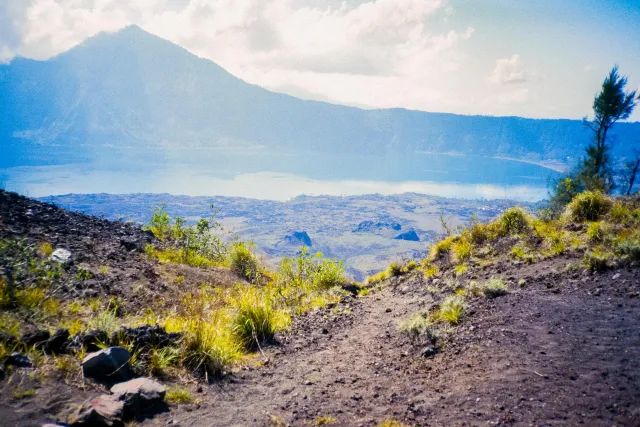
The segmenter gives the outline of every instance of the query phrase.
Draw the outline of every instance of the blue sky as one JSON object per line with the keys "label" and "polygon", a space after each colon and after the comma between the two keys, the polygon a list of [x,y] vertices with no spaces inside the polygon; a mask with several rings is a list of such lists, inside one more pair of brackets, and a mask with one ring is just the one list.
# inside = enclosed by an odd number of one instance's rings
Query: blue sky
{"label": "blue sky", "polygon": [[[301,97],[370,108],[394,107],[468,114],[508,115],[579,118],[590,112],[592,100],[606,74],[616,62],[622,73],[629,76],[629,89],[640,87],[640,2],[636,0],[544,0],[540,1],[506,0],[208,0],[0,0],[0,60],[8,61],[15,55],[45,59],[70,48],[101,30],[113,31],[134,23],[148,31],[179,44],[197,55],[211,59],[243,79],[270,89]],[[631,118],[640,121],[640,108]]]}

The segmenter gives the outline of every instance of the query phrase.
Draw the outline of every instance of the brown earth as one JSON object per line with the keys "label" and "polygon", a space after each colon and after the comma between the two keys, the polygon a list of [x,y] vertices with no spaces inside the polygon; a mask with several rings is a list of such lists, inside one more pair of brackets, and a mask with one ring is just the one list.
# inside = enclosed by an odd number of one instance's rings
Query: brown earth
{"label": "brown earth", "polygon": [[[418,272],[390,280],[383,290],[296,318],[290,332],[277,337],[280,344],[269,347],[225,379],[209,385],[189,383],[199,402],[171,407],[171,411],[140,420],[138,425],[224,426],[271,425],[313,425],[331,416],[338,425],[376,425],[389,418],[411,425],[640,425],[640,268],[627,267],[594,274],[566,268],[580,260],[569,256],[550,259],[531,265],[500,264],[476,275],[478,280],[498,275],[510,283],[509,294],[493,299],[478,296],[470,299],[464,320],[446,340],[440,353],[428,359],[420,355],[422,348],[397,331],[397,322],[416,312],[436,306],[442,294],[430,292]],[[97,279],[93,286],[99,294],[110,292],[127,300],[136,311],[152,301],[131,296],[135,283],[143,279],[150,296],[170,302],[176,287],[165,282],[179,274],[193,274],[194,281],[202,280],[201,272],[164,267],[122,247],[119,236],[142,236],[135,227],[69,213],[21,198],[24,207],[20,216],[7,207],[7,194],[0,192],[0,236],[26,235],[35,242],[44,240],[67,247],[75,254],[94,253],[82,261],[94,268],[106,259],[113,259],[112,276]],[[99,387],[82,381],[78,376],[64,378],[53,371],[46,380],[32,378],[27,370],[0,381],[0,425],[31,426],[61,418],[88,397],[101,393]],[[33,398],[15,399],[13,391],[33,387],[38,391]],[[234,279],[216,271],[209,273],[223,283]],[[67,290],[68,299],[75,296],[73,287]]]}

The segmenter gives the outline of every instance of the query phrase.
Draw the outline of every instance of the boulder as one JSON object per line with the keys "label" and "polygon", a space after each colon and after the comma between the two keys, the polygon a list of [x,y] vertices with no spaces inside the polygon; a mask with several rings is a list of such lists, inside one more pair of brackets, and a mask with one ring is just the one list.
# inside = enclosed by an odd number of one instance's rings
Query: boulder
{"label": "boulder", "polygon": [[123,426],[124,402],[118,400],[115,396],[107,395],[101,395],[84,402],[77,412],[72,416],[69,425],[73,427],[87,426],[88,427],[118,427]]}
{"label": "boulder", "polygon": [[20,342],[21,346],[29,348],[34,347],[38,349],[43,348],[51,336],[49,330],[37,330],[30,333],[26,333],[21,337]]}
{"label": "boulder", "polygon": [[85,378],[91,378],[96,380],[113,384],[122,381],[126,381],[132,378],[132,372],[129,363],[132,355],[125,348],[119,347],[110,347],[100,351],[88,354],[84,359],[82,363],[83,374]]}
{"label": "boulder", "polygon": [[68,340],[70,335],[68,329],[58,329],[46,342],[44,346],[45,351],[49,354],[59,354],[64,353],[64,348]]}
{"label": "boulder", "polygon": [[55,261],[59,263],[64,263],[68,262],[71,257],[71,252],[67,250],[62,248],[57,248],[52,254],[49,259],[53,261]]}
{"label": "boulder", "polygon": [[132,380],[114,385],[111,390],[115,398],[124,403],[125,416],[129,417],[137,414],[137,413],[163,404],[166,391],[165,387],[159,383],[148,378],[137,378]]}
{"label": "boulder", "polygon": [[181,333],[168,333],[161,325],[143,325],[136,328],[123,327],[114,332],[111,338],[111,342],[120,342],[124,341],[133,343],[133,350],[161,349],[168,346],[177,345],[182,337]]}
{"label": "boulder", "polygon": [[28,356],[20,352],[14,351],[5,361],[5,366],[14,366],[22,368],[27,368],[32,367],[32,363]]}

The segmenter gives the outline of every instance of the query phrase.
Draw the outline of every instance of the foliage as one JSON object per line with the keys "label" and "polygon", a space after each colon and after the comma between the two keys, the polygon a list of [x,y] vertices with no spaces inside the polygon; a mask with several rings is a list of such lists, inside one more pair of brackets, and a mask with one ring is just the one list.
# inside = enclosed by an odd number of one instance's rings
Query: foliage
{"label": "foliage", "polygon": [[437,314],[437,318],[442,321],[444,321],[454,325],[458,324],[461,321],[464,314],[464,300],[462,296],[455,294],[456,295],[451,295],[445,298],[441,304],[439,310]]}
{"label": "foliage", "polygon": [[263,343],[271,341],[277,331],[281,330],[287,327],[291,320],[287,312],[280,309],[276,308],[275,303],[270,295],[262,290],[252,286],[238,288],[237,295],[230,301],[234,311],[231,321],[232,328],[235,335],[244,346],[250,349],[258,347]]}
{"label": "foliage", "polygon": [[0,308],[14,308],[23,305],[29,308],[33,308],[41,303],[47,298],[44,294],[44,290],[59,282],[61,277],[60,268],[58,264],[47,259],[39,260],[36,249],[25,240],[11,239],[0,239]]}
{"label": "foliage", "polygon": [[609,152],[611,147],[609,131],[617,121],[627,119],[633,111],[636,105],[636,91],[625,92],[627,78],[619,75],[617,66],[615,65],[603,82],[601,90],[596,96],[593,103],[594,119],[590,122],[584,122],[593,133],[593,141],[587,148],[580,173],[582,180],[588,190],[608,192],[614,187],[613,174]]}
{"label": "foliage", "polygon": [[599,191],[586,191],[577,195],[568,205],[565,213],[568,218],[577,222],[592,221],[596,221],[610,210],[613,204],[611,198]]}
{"label": "foliage", "polygon": [[468,267],[467,264],[463,263],[456,266],[455,265],[454,271],[456,276],[460,276],[464,274],[468,271]]}
{"label": "foliage", "polygon": [[432,278],[436,276],[438,274],[439,270],[438,266],[434,264],[430,263],[426,263],[423,268],[423,275],[427,278]]}
{"label": "foliage", "polygon": [[498,278],[492,278],[486,281],[482,287],[484,295],[488,298],[492,299],[493,298],[504,295],[508,292],[508,288],[506,283],[502,280]]}
{"label": "foliage", "polygon": [[597,248],[592,251],[587,252],[584,257],[584,261],[587,268],[592,271],[604,271],[610,267],[613,256],[608,252]]}
{"label": "foliage", "polygon": [[337,424],[337,421],[335,417],[329,416],[321,416],[316,419],[314,424],[317,426],[322,425],[332,425]]}
{"label": "foliage", "polygon": [[181,404],[190,403],[194,401],[193,395],[190,391],[185,388],[181,387],[173,387],[166,390],[165,400],[170,404]]}
{"label": "foliage", "polygon": [[398,328],[399,331],[409,336],[414,341],[421,337],[425,337],[431,341],[435,338],[432,328],[432,321],[426,317],[421,313],[415,313],[415,314],[399,323]]}
{"label": "foliage", "polygon": [[387,270],[385,270],[373,275],[368,277],[365,281],[365,283],[370,285],[374,285],[383,281],[387,279],[388,278],[388,274]]}
{"label": "foliage", "polygon": [[257,283],[262,276],[263,268],[257,256],[253,251],[253,243],[235,242],[230,246],[229,256],[231,267],[235,272],[251,283]]}
{"label": "foliage", "polygon": [[530,227],[530,219],[523,209],[518,207],[512,207],[505,212],[498,220],[500,227],[502,236],[510,235],[514,235],[528,231]]}
{"label": "foliage", "polygon": [[454,242],[454,236],[450,236],[438,242],[431,246],[428,260],[434,261],[441,258],[446,254],[448,254]]}
{"label": "foliage", "polygon": [[326,289],[336,286],[342,285],[346,280],[344,273],[344,264],[340,261],[326,258],[320,251],[313,256],[308,253],[308,249],[303,247],[300,252],[297,258],[293,259],[285,257],[281,262],[276,273],[276,282],[278,286],[285,287],[297,287],[301,288],[308,287],[312,289]]}
{"label": "foliage", "polygon": [[471,257],[472,249],[471,242],[467,239],[468,234],[463,233],[463,235],[454,242],[451,247],[451,251],[453,255],[453,261],[458,264],[463,263]]}
{"label": "foliage", "polygon": [[387,272],[389,277],[393,277],[400,276],[403,272],[403,268],[401,264],[396,262],[391,262],[387,270]]}

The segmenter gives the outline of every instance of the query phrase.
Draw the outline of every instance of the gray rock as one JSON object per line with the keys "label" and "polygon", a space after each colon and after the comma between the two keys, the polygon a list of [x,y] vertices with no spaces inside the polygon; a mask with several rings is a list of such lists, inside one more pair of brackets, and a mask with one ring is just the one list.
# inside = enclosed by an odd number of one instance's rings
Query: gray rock
{"label": "gray rock", "polygon": [[124,402],[117,400],[115,396],[107,395],[101,395],[84,402],[77,412],[71,417],[70,424],[71,427],[78,427],[82,426],[91,427],[123,427]]}
{"label": "gray rock", "polygon": [[115,383],[131,379],[132,374],[129,362],[131,355],[127,350],[121,347],[109,347],[109,348],[96,352],[88,354],[84,359],[82,363],[83,374],[85,378],[90,378],[111,383]]}
{"label": "gray rock", "polygon": [[50,257],[50,260],[55,261],[60,263],[64,263],[68,262],[71,257],[71,252],[67,250],[62,248],[59,248],[54,251]]}
{"label": "gray rock", "polygon": [[421,356],[424,357],[428,358],[434,356],[441,351],[439,347],[434,347],[428,346],[424,348],[423,348],[421,352]]}
{"label": "gray rock", "polygon": [[132,380],[114,385],[110,390],[116,398],[125,403],[125,416],[132,416],[138,413],[139,411],[148,409],[162,404],[166,393],[166,388],[159,383],[148,378],[137,378]]}
{"label": "gray rock", "polygon": [[22,353],[15,351],[5,360],[5,366],[14,366],[24,368],[32,367],[32,363],[28,356]]}
{"label": "gray rock", "polygon": [[20,339],[20,344],[24,347],[34,347],[38,349],[44,347],[47,341],[51,336],[49,330],[37,330],[30,333],[25,333]]}

